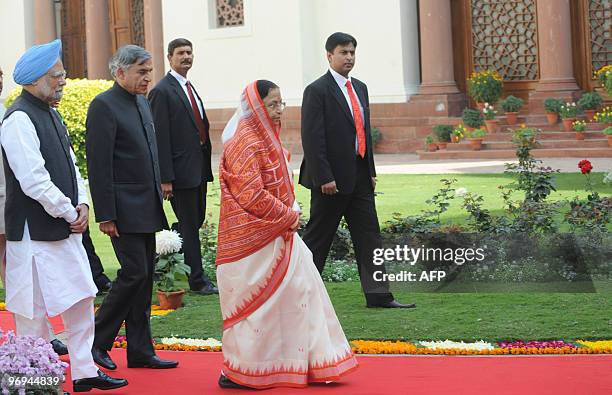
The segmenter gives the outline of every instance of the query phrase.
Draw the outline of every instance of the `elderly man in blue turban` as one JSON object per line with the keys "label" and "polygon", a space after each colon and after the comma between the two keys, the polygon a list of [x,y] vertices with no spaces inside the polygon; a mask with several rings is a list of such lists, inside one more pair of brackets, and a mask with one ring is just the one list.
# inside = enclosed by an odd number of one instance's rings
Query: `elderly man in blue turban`
{"label": "elderly man in blue turban", "polygon": [[88,202],[86,190],[78,169],[67,131],[52,105],[61,100],[66,76],[61,59],[61,41],[56,40],[47,44],[31,47],[17,62],[13,76],[16,83],[23,86],[22,92],[5,114],[0,138],[6,177],[5,227],[7,243],[6,260],[6,307],[14,313],[18,334],[50,339],[45,316],[61,315],[68,332],[68,346],[74,392],[84,392],[93,389],[113,389],[127,385],[127,380],[110,378],[95,366],[91,353],[94,335],[93,301],[97,291],[93,282],[87,256],[82,243],[82,234],[88,227]]}

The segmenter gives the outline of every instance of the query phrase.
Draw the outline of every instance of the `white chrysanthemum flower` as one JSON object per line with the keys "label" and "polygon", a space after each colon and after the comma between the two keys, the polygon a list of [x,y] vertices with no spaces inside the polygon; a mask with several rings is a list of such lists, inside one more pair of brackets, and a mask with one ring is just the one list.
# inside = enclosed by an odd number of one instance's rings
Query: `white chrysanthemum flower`
{"label": "white chrysanthemum flower", "polygon": [[173,337],[168,338],[162,338],[160,343],[167,345],[176,345],[178,344],[187,346],[206,347],[221,347],[223,343],[213,338],[209,338],[205,340],[203,339],[181,338]]}
{"label": "white chrysanthemum flower", "polygon": [[168,230],[163,230],[156,234],[156,253],[162,255],[174,253],[180,251],[182,244],[182,240],[178,233],[174,231]]}
{"label": "white chrysanthemum flower", "polygon": [[429,342],[425,341],[420,341],[419,344],[424,347],[432,349],[453,349],[472,350],[476,351],[487,350],[493,350],[494,346],[490,343],[482,341],[474,342],[475,343],[456,342],[448,340],[443,341],[433,341]]}
{"label": "white chrysanthemum flower", "polygon": [[455,191],[455,196],[460,197],[464,197],[468,192],[467,188],[461,187],[462,188],[457,188]]}

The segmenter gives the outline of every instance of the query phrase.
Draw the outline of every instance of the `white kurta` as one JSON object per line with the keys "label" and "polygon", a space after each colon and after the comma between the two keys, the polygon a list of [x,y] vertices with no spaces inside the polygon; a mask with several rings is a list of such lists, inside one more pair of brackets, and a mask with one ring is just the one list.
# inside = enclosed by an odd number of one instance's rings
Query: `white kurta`
{"label": "white kurta", "polygon": [[[68,239],[57,241],[31,241],[27,223],[25,223],[22,241],[7,241],[6,300],[6,310],[33,319],[33,272],[37,275],[47,314],[53,316],[60,314],[82,299],[95,297],[97,289],[93,281],[88,259],[83,245],[81,234],[71,234]],[[48,214],[56,218],[62,217],[68,222],[73,222],[79,215],[70,200],[53,184],[40,151],[40,143],[34,125],[24,112],[16,111],[5,120],[1,128],[0,142],[6,153],[7,160],[25,195],[39,202]],[[78,187],[78,202],[88,204],[87,193],[78,169],[75,164]],[[75,154],[71,151],[72,161],[76,163]],[[36,264],[36,271],[32,270]]]}

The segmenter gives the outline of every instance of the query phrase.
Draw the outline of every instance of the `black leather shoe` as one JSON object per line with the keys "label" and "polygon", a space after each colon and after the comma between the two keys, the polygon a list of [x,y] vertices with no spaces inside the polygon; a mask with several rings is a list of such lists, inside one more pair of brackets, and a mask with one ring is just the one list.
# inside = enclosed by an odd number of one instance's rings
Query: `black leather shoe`
{"label": "black leather shoe", "polygon": [[68,354],[68,350],[67,346],[58,339],[55,339],[50,342],[51,346],[52,345],[54,352],[61,356],[62,355],[66,355]]}
{"label": "black leather shoe", "polygon": [[110,357],[107,351],[94,346],[92,349],[92,354],[94,362],[100,366],[106,369],[110,370],[114,370],[118,367],[116,365]]}
{"label": "black leather shoe", "polygon": [[128,361],[128,368],[142,368],[161,369],[165,369],[176,368],[178,365],[178,361],[169,360],[165,360],[161,359],[155,355],[146,360]]}
{"label": "black leather shoe", "polygon": [[206,295],[217,294],[219,293],[218,288],[216,288],[213,284],[209,283],[197,290],[190,290],[191,293],[193,293],[201,295]]}
{"label": "black leather shoe", "polygon": [[368,303],[367,306],[369,308],[416,308],[416,304],[412,303],[413,304],[404,304],[400,303],[395,300],[391,300],[393,301],[376,304],[372,304]]}
{"label": "black leather shoe", "polygon": [[93,389],[107,390],[119,388],[128,385],[128,381],[124,379],[113,378],[108,376],[103,371],[98,370],[98,376],[96,377],[73,380],[73,392],[87,392]]}
{"label": "black leather shoe", "polygon": [[251,389],[251,388],[238,384],[232,381],[228,378],[222,374],[221,374],[218,381],[218,385],[222,388],[227,389]]}

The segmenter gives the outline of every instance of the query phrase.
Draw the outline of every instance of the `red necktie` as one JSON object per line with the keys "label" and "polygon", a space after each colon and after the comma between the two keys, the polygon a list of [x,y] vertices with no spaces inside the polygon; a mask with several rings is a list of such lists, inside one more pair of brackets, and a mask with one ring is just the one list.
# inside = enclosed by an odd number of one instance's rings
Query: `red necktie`
{"label": "red necktie", "polygon": [[358,151],[359,155],[364,159],[366,148],[366,142],[364,126],[362,115],[360,109],[359,103],[353,89],[351,82],[348,79],[345,85],[346,85],[351,103],[357,133]]}
{"label": "red necktie", "polygon": [[191,103],[192,109],[199,135],[200,143],[203,144],[207,141],[207,137],[206,128],[200,113],[198,106],[196,102],[190,82],[186,82],[187,89],[189,98]]}

